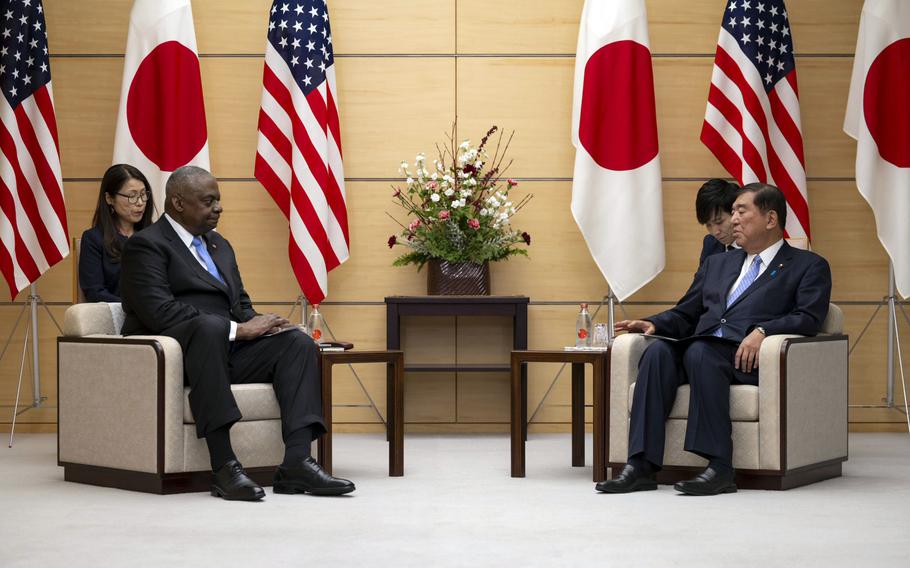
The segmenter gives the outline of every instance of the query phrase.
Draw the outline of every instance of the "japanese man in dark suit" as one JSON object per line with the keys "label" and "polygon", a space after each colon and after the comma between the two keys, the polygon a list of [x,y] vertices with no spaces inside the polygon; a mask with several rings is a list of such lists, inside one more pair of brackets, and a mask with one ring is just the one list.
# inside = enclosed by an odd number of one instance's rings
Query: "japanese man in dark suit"
{"label": "japanese man in dark suit", "polygon": [[643,320],[627,320],[616,323],[616,330],[688,339],[676,343],[655,338],[640,360],[631,411],[628,462],[617,478],[596,484],[598,492],[619,493],[656,489],[656,472],[661,469],[664,455],[665,425],[680,385],[688,383],[691,389],[684,449],[708,460],[707,468],[695,478],[675,484],[676,489],[690,495],[713,495],[736,491],[729,399],[730,384],[758,384],[758,351],[767,334],[796,334],[810,336],[817,334],[827,314],[831,291],[831,273],[827,261],[815,253],[790,247],[783,238],[787,212],[785,196],[777,187],[756,183],[745,185],[734,202],[732,218],[734,238],[741,249],[706,257],[687,292],[674,308]]}

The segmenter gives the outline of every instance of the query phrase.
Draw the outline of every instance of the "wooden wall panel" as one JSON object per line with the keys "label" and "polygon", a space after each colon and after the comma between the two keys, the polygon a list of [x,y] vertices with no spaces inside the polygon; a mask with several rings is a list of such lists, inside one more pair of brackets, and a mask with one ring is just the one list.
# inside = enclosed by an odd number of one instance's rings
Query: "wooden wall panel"
{"label": "wooden wall panel", "polygon": [[[583,0],[507,0],[496,3],[496,9],[490,9],[490,2],[482,0],[458,0],[458,53],[536,54],[574,54]],[[681,3],[677,0],[647,0],[647,8],[651,49],[654,54],[713,54],[725,3],[714,0],[691,0]],[[829,54],[853,53],[862,0],[790,0],[787,5],[798,53]]]}
{"label": "wooden wall panel", "polygon": [[[517,133],[511,149],[515,161],[510,174],[521,177],[572,177],[575,152],[570,142],[573,70],[574,62],[568,58],[534,57],[523,58],[490,57],[458,59],[458,107],[462,115],[459,134],[462,138],[479,137],[492,122]],[[707,58],[680,57],[654,59],[655,84],[662,171],[663,177],[678,178],[725,176],[726,172],[699,140],[713,61]],[[799,70],[807,167],[810,176],[851,177],[856,145],[841,131],[853,60],[840,58],[801,59]],[[475,89],[477,81],[491,88]]]}
{"label": "wooden wall panel", "polygon": [[[389,250],[385,240],[397,229],[390,194],[399,161],[433,149],[459,114],[459,137],[478,139],[491,123],[516,132],[511,176],[522,179],[516,192],[536,195],[514,224],[532,234],[531,256],[493,265],[493,293],[530,295],[530,347],[559,348],[572,342],[578,301],[598,302],[607,291],[569,212],[574,151],[569,141],[575,43],[582,0],[427,0],[421,3],[407,0],[330,0],[338,73],[351,234],[351,259],[329,276],[329,303],[321,307],[336,335],[366,349],[385,346],[385,295],[425,293],[425,273],[390,266],[402,249]],[[815,250],[829,258],[834,276],[834,299],[843,307],[851,340],[851,420],[855,428],[890,429],[903,422],[902,414],[879,407],[884,393],[886,317],[881,311],[860,341],[856,340],[887,288],[887,258],[876,238],[872,214],[852,183],[855,144],[841,131],[861,1],[792,0],[788,1],[798,55],[799,81]],[[194,0],[193,5],[203,76],[213,171],[220,179],[226,212],[219,230],[234,244],[249,292],[262,310],[287,314],[299,291],[287,261],[287,223],[252,175],[268,0]],[[648,0],[664,181],[664,218],[667,254],[665,271],[617,310],[617,318],[646,316],[670,305],[689,285],[704,231],[693,219],[694,194],[703,179],[726,174],[698,140],[723,1]],[[45,0],[70,231],[76,237],[89,225],[102,172],[110,165],[131,0]],[[505,375],[411,374],[407,378],[407,415],[411,430],[504,430],[509,395]],[[406,323],[409,361],[497,361],[510,347],[508,327],[503,321],[445,318]],[[385,376],[381,366],[338,367],[334,390],[338,428],[378,428],[378,420],[357,380],[385,413]],[[567,431],[570,372],[565,368],[536,419],[541,425]],[[71,302],[72,262],[68,258],[43,275],[38,288],[46,301]],[[54,398],[55,330],[42,314],[41,355],[45,392]],[[535,364],[530,371],[529,408],[536,409],[560,367]],[[19,363],[11,350],[0,363],[0,405],[12,401]],[[4,337],[20,305],[0,305],[0,337]],[[23,414],[25,424],[55,421],[54,408]],[[51,308],[60,319],[66,306]],[[595,319],[606,320],[605,307]]]}
{"label": "wooden wall panel", "polygon": [[[428,0],[420,2],[405,0],[375,0],[367,3],[357,0],[338,0],[329,3],[335,49],[337,54],[416,53],[452,53],[454,49],[454,0]],[[124,54],[132,0],[44,0],[51,54]],[[266,30],[271,0],[196,0],[192,3],[198,50],[201,54],[262,55],[265,45]],[[93,33],[72,33],[74,29],[90,29]]]}

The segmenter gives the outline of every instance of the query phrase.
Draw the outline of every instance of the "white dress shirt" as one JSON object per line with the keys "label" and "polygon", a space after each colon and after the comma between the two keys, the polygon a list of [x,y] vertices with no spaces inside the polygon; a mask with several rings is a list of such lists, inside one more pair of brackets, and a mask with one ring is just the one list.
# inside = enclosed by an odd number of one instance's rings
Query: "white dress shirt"
{"label": "white dress shirt", "polygon": [[[781,239],[776,242],[757,254],[761,259],[758,276],[759,276],[768,268],[772,261],[784,244],[784,240]],[[742,266],[739,276],[727,292],[727,294],[736,289],[749,270],[756,254],[748,254]]]}
{"label": "white dress shirt", "polygon": [[[181,240],[188,249],[190,253],[208,273],[208,269],[205,262],[200,256],[197,250],[192,244],[194,236],[179,223],[166,213],[163,216],[171,225]],[[236,336],[237,322],[230,321],[229,341],[234,341]]]}

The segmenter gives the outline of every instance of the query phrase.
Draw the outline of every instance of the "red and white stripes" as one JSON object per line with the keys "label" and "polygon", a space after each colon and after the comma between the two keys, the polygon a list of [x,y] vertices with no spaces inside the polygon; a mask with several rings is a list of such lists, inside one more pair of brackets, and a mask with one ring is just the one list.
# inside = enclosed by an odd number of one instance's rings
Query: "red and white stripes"
{"label": "red and white stripes", "polygon": [[801,132],[799,100],[795,67],[766,94],[760,73],[727,30],[721,28],[716,54],[701,140],[714,154],[728,172],[742,184],[757,182],[768,183],[779,187],[785,195],[788,203],[787,236],[793,240],[806,242],[811,238],[803,145]]}
{"label": "red and white stripes", "polygon": [[321,303],[327,292],[327,273],[345,261],[349,255],[349,241],[339,120],[333,65],[326,69],[326,80],[306,96],[298,86],[287,63],[269,42],[266,49],[255,174],[288,219],[290,228],[289,253],[291,264],[303,293],[311,303]]}
{"label": "red and white stripes", "polygon": [[0,97],[0,271],[7,282],[12,298],[69,253],[68,234],[60,163],[58,137],[51,87],[50,83],[40,88],[13,109],[5,97]]}

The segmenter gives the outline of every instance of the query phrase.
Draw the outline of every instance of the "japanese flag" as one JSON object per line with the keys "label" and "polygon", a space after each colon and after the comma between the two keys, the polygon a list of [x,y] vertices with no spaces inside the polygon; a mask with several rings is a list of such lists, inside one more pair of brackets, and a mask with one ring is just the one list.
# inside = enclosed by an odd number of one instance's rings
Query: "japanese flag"
{"label": "japanese flag", "polygon": [[136,167],[146,175],[153,189],[153,196],[158,213],[163,212],[165,183],[171,172],[184,165],[194,165],[210,170],[206,122],[199,63],[190,0],[135,0],[131,14],[124,66],[124,71],[113,158],[113,163],[126,163]]}
{"label": "japanese flag", "polygon": [[578,40],[575,73],[572,140],[576,151],[571,210],[593,257],[617,298],[621,301],[633,294],[663,270],[665,260],[661,184],[653,77],[644,0],[585,0]]}
{"label": "japanese flag", "polygon": [[905,0],[866,0],[862,13],[844,128],[846,133],[857,140],[856,181],[858,189],[873,209],[878,236],[893,264],[897,289],[904,298],[910,297],[910,183],[910,3]]}

